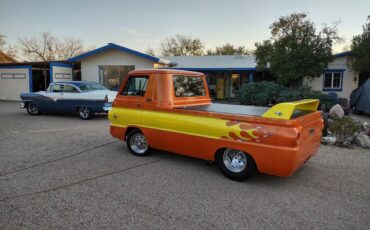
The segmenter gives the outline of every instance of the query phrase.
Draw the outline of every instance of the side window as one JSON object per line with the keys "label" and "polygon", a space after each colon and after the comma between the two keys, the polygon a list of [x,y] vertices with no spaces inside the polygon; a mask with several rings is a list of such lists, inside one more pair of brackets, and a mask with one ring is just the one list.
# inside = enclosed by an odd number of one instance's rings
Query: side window
{"label": "side window", "polygon": [[55,93],[62,92],[62,88],[60,84],[54,84],[52,88],[52,92],[57,92]]}
{"label": "side window", "polygon": [[67,84],[63,86],[62,89],[64,93],[77,93],[79,92],[76,88],[71,85],[69,85]]}
{"label": "side window", "polygon": [[130,76],[123,89],[121,95],[128,96],[144,96],[147,86],[149,76]]}
{"label": "side window", "polygon": [[82,92],[88,92],[92,90],[91,87],[91,85],[89,84],[83,84],[85,85],[80,85],[79,87]]}

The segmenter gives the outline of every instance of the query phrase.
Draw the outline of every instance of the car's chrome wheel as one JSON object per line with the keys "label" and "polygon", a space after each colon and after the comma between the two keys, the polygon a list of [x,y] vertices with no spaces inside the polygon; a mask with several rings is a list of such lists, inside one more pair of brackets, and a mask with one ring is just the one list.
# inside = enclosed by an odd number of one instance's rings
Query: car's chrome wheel
{"label": "car's chrome wheel", "polygon": [[91,118],[92,114],[91,109],[90,111],[89,107],[87,107],[83,106],[85,107],[80,107],[78,112],[81,119],[86,120]]}
{"label": "car's chrome wheel", "polygon": [[31,115],[38,115],[40,113],[40,109],[38,107],[35,103],[32,102],[28,104],[27,107],[27,112]]}
{"label": "car's chrome wheel", "polygon": [[223,161],[226,168],[232,172],[237,173],[241,172],[246,168],[247,162],[247,158],[244,152],[242,151],[237,150],[233,149],[225,149],[225,151],[223,155]]}
{"label": "car's chrome wheel", "polygon": [[147,140],[143,133],[138,129],[134,129],[130,131],[129,131],[126,137],[126,144],[129,151],[133,154],[137,156],[144,156],[148,155],[151,149]]}
{"label": "car's chrome wheel", "polygon": [[144,135],[140,133],[134,133],[130,139],[130,143],[129,143],[132,150],[136,152],[137,154],[141,154],[145,153],[148,149],[148,147],[149,147],[146,139]]}
{"label": "car's chrome wheel", "polygon": [[243,151],[237,149],[226,148],[218,150],[215,157],[215,159],[218,167],[225,176],[233,180],[242,181],[247,179],[252,176],[257,172],[257,168],[254,159],[250,155]]}

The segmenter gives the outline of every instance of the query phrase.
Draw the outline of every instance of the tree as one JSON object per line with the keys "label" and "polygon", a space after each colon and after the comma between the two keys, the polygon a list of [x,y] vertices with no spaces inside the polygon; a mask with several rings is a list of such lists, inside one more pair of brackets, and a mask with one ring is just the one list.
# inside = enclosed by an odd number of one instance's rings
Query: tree
{"label": "tree", "polygon": [[83,45],[81,40],[74,38],[66,38],[62,41],[52,35],[48,32],[44,32],[38,37],[34,37],[28,38],[26,37],[19,39],[20,48],[24,55],[31,61],[46,61],[61,60],[65,60],[79,54],[83,53]]}
{"label": "tree", "polygon": [[204,54],[204,45],[202,41],[201,43],[201,40],[197,38],[193,38],[190,36],[178,34],[175,35],[175,36],[167,38],[163,41],[162,41],[160,46],[161,48],[161,52],[162,56],[200,56]]}
{"label": "tree", "polygon": [[7,36],[0,34],[0,46],[1,50],[6,43],[6,37]]}
{"label": "tree", "polygon": [[145,52],[147,54],[153,56],[157,56],[155,50],[152,48],[150,47],[149,46]]}
{"label": "tree", "polygon": [[363,27],[363,33],[359,35],[353,37],[352,43],[351,46],[353,58],[352,66],[351,66],[355,72],[360,73],[370,73],[370,16],[368,17],[368,21]]}
{"label": "tree", "polygon": [[207,55],[238,55],[251,54],[251,51],[242,46],[234,47],[234,45],[227,43],[226,44],[219,46],[216,47],[215,50],[210,50],[212,49],[207,50]]}
{"label": "tree", "polygon": [[59,60],[66,60],[70,58],[78,55],[84,52],[84,49],[83,44],[81,40],[76,38],[65,38],[63,42],[59,42],[57,46],[57,57],[55,57]]}
{"label": "tree", "polygon": [[295,87],[300,85],[304,77],[312,78],[319,77],[325,70],[329,62],[333,60],[332,51],[332,46],[334,42],[340,40],[337,34],[336,23],[332,26],[324,25],[320,31],[317,31],[313,22],[307,19],[307,14],[303,13],[295,13],[288,16],[281,17],[270,26],[271,32],[271,39],[255,44],[256,48],[255,54],[256,56],[257,68],[261,70],[269,69],[271,73],[275,76],[280,84],[291,87]]}
{"label": "tree", "polygon": [[13,58],[16,58],[17,54],[17,50],[16,47],[11,45],[7,43],[6,38],[6,36],[2,34],[0,34],[0,51],[4,53]]}

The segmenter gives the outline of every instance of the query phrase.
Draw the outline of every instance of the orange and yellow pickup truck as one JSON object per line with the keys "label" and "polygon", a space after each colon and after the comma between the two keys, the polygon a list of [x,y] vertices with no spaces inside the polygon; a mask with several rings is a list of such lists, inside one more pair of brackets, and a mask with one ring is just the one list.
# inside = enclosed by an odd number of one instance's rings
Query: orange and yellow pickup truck
{"label": "orange and yellow pickup truck", "polygon": [[110,132],[112,136],[126,142],[129,151],[133,154],[139,156],[147,155],[151,149],[158,149],[215,162],[223,174],[231,179],[239,181],[247,179],[256,172],[279,176],[290,176],[318,150],[322,138],[323,121],[321,117],[321,112],[317,111],[319,101],[309,99],[293,102],[282,103],[269,107],[263,107],[212,103],[205,76],[202,73],[167,69],[157,69],[153,70],[138,70],[132,71],[121,86],[109,112]]}

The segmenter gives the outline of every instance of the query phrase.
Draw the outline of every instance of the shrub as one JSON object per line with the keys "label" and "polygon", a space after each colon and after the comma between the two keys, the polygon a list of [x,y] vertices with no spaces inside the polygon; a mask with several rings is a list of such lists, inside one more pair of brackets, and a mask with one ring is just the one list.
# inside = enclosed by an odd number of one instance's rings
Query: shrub
{"label": "shrub", "polygon": [[236,97],[241,104],[250,105],[256,105],[260,106],[267,105],[271,103],[275,103],[276,100],[280,92],[284,87],[276,83],[263,81],[261,82],[255,82],[244,85],[242,87],[240,90],[236,91]]}
{"label": "shrub", "polygon": [[359,132],[361,129],[361,124],[350,117],[349,116],[345,116],[343,117],[338,119],[329,124],[329,130],[334,133],[337,139],[337,143],[341,145],[349,139],[350,139],[349,143],[345,145],[349,145],[352,140],[354,137],[355,133]]}
{"label": "shrub", "polygon": [[290,89],[282,86],[276,83],[263,81],[261,82],[255,82],[244,85],[242,87],[239,91],[236,92],[236,97],[241,104],[249,105],[266,106],[270,104],[293,101],[304,99],[320,99],[320,106],[325,103],[326,108],[330,108],[336,104],[335,100],[327,95],[318,91],[313,90],[307,86],[303,86],[299,88],[295,89]]}
{"label": "shrub", "polygon": [[283,102],[293,101],[300,100],[302,99],[301,92],[300,94],[299,90],[290,90],[286,88],[284,89],[286,90],[282,90],[279,94],[277,100],[278,103]]}

